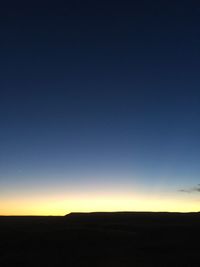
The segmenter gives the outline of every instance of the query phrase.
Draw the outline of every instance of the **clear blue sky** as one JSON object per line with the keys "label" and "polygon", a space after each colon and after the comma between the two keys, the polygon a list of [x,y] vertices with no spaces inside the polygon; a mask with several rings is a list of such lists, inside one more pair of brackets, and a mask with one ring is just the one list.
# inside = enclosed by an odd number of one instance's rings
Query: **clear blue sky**
{"label": "clear blue sky", "polygon": [[2,8],[0,22],[1,27],[0,58],[0,190],[0,214],[61,214],[76,210],[171,210],[184,211],[197,210],[200,199],[199,189],[200,163],[200,82],[199,77],[200,63],[200,5],[192,5],[187,1],[169,3],[161,1],[80,1],[73,1],[73,5],[65,1],[53,5],[50,1],[48,6],[26,6],[14,5]]}

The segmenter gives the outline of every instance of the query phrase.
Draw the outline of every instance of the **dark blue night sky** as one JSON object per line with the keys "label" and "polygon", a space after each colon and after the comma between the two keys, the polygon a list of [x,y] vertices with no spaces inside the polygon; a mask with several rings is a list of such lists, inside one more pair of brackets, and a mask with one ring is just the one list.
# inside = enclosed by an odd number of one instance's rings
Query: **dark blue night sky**
{"label": "dark blue night sky", "polygon": [[71,211],[116,210],[164,210],[189,211],[198,210],[200,198],[199,192],[200,160],[200,75],[200,5],[187,2],[141,1],[76,1],[71,3],[64,1],[39,6],[19,5],[3,6],[0,12],[0,74],[0,214],[64,214]]}

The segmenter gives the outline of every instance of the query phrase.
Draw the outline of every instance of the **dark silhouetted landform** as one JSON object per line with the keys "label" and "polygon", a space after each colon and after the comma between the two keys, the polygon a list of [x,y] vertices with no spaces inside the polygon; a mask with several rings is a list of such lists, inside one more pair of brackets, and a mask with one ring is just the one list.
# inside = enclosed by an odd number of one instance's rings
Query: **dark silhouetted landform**
{"label": "dark silhouetted landform", "polygon": [[174,213],[134,212],[123,212],[103,213],[71,213],[63,217],[47,216],[49,217],[35,216],[8,217],[4,216],[0,217],[0,251],[1,255],[0,260],[0,266],[67,266],[98,266],[108,267],[116,266],[148,266],[156,267],[169,266],[192,267],[200,266],[199,254],[200,226],[200,213]]}

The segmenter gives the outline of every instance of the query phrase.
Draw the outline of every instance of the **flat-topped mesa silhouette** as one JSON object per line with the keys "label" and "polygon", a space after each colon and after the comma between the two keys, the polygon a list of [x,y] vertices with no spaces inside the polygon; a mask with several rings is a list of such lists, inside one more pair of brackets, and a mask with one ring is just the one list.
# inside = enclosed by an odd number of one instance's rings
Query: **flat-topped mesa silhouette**
{"label": "flat-topped mesa silhouette", "polygon": [[68,214],[65,215],[65,217],[70,218],[89,217],[102,217],[106,218],[113,217],[119,218],[121,217],[125,217],[148,216],[155,216],[153,217],[159,216],[168,217],[172,217],[176,215],[183,216],[195,215],[199,215],[200,213],[200,212],[184,212],[186,213],[180,212],[156,212],[134,211],[118,211],[114,212],[72,212]]}
{"label": "flat-topped mesa silhouette", "polygon": [[[72,212],[68,214],[64,215],[67,217],[97,217],[95,216],[101,217],[103,216],[108,217],[113,216],[117,217],[122,216],[129,216],[142,215],[159,214],[175,214],[177,213],[163,212],[144,212],[124,211],[107,212],[103,212],[103,211],[101,212]],[[179,214],[178,212],[177,214]]]}
{"label": "flat-topped mesa silhouette", "polygon": [[128,224],[138,224],[141,222],[144,224],[160,224],[164,223],[165,226],[167,222],[168,223],[172,224],[178,220],[179,222],[183,223],[188,221],[189,220],[195,220],[200,219],[200,213],[198,212],[189,213],[167,212],[127,212],[74,212],[70,213],[64,216],[69,222],[78,223],[94,223],[103,224],[107,223]]}

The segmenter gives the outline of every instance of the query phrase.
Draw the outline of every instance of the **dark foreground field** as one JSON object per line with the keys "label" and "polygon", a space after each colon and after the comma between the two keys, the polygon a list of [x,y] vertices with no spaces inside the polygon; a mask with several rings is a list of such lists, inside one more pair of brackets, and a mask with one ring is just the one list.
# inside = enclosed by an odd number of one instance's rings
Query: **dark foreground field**
{"label": "dark foreground field", "polygon": [[200,213],[183,214],[167,213],[105,213],[79,214],[75,213],[62,217],[0,217],[0,266],[50,266],[81,266],[99,266],[104,267],[133,266],[151,266],[156,267],[173,266],[200,267]]}

